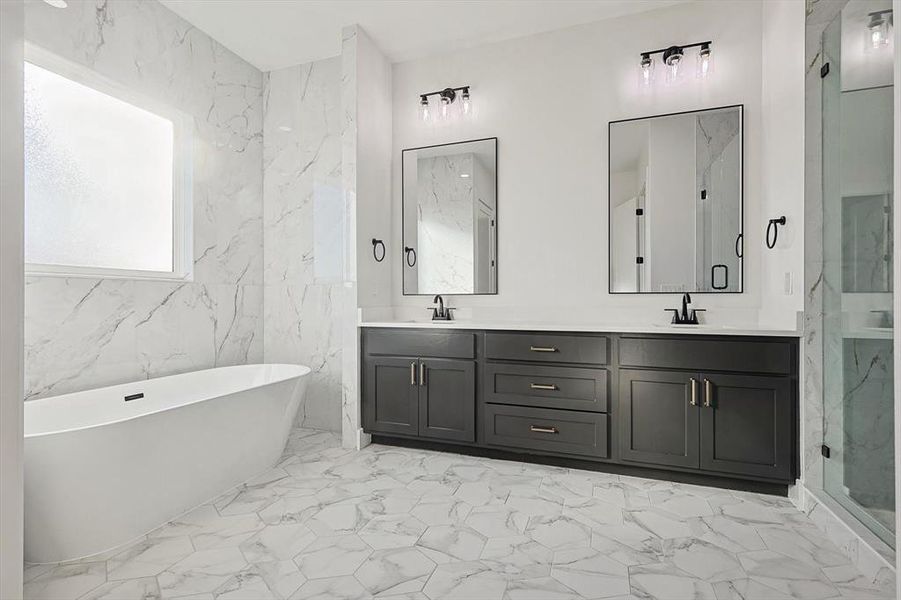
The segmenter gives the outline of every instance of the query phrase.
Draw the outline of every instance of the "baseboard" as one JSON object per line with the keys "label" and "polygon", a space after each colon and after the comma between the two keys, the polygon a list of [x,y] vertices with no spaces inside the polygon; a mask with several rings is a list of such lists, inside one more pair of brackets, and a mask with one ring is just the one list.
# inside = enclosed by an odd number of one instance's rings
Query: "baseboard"
{"label": "baseboard", "polygon": [[802,510],[851,561],[866,578],[873,582],[889,579],[895,580],[895,551],[856,520],[852,514],[821,490],[811,490],[800,483],[794,487],[797,492],[789,495],[790,499]]}

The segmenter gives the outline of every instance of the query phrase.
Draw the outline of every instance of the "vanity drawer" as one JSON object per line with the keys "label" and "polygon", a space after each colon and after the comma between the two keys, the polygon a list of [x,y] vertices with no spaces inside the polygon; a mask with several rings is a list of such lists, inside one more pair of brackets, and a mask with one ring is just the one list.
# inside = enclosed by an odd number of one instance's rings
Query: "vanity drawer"
{"label": "vanity drawer", "polygon": [[713,370],[791,375],[794,371],[792,345],[789,341],[775,340],[691,339],[686,336],[671,339],[657,338],[636,338],[623,336],[619,343],[619,362],[622,367],[644,367],[674,369]]}
{"label": "vanity drawer", "polygon": [[484,437],[486,444],[526,449],[606,458],[608,454],[607,414],[490,404],[485,404],[484,409]]}
{"label": "vanity drawer", "polygon": [[363,336],[363,350],[366,355],[392,355],[397,356],[475,359],[476,337],[472,332],[395,329],[366,329]]}
{"label": "vanity drawer", "polygon": [[486,355],[490,359],[542,362],[603,365],[607,363],[608,339],[604,337],[565,335],[530,333],[498,333],[488,332],[486,336]]}
{"label": "vanity drawer", "polygon": [[516,365],[489,363],[485,368],[486,389],[485,401],[492,403],[530,406],[596,412],[607,412],[608,400],[607,370],[599,369],[528,365]]}

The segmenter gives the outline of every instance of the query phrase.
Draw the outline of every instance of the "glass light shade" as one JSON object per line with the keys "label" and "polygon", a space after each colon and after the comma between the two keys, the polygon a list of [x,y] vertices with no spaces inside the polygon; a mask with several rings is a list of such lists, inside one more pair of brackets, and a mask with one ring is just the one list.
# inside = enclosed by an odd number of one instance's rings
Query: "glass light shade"
{"label": "glass light shade", "polygon": [[702,48],[699,52],[697,57],[696,74],[698,78],[705,79],[710,76],[713,71],[713,59],[712,54],[709,48]]}
{"label": "glass light shade", "polygon": [[675,83],[679,78],[681,72],[682,54],[678,55],[674,55],[669,57],[666,62],[666,79],[668,83]]}
{"label": "glass light shade", "polygon": [[874,15],[871,19],[867,29],[868,46],[873,49],[878,49],[888,45],[890,37],[889,24],[887,17],[883,15]]}
{"label": "glass light shade", "polygon": [[428,122],[430,119],[430,109],[427,97],[426,99],[424,96],[420,101],[418,109],[419,111],[419,117],[422,122]]}
{"label": "glass light shade", "polygon": [[653,78],[654,63],[652,58],[647,55],[643,55],[640,65],[639,72],[639,87],[643,89],[650,88]]}
{"label": "glass light shade", "polygon": [[450,100],[442,95],[441,102],[440,115],[443,120],[447,120],[450,115]]}
{"label": "glass light shade", "polygon": [[463,92],[462,99],[462,112],[465,118],[472,114],[472,103],[470,95],[468,90]]}

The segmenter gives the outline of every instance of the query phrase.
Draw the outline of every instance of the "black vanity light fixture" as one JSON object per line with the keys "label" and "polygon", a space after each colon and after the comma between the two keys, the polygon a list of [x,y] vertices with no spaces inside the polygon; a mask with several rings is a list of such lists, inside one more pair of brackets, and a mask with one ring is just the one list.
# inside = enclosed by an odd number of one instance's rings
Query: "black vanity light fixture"
{"label": "black vanity light fixture", "polygon": [[868,46],[874,49],[878,49],[888,45],[891,38],[890,28],[893,24],[893,12],[892,8],[868,13],[869,21],[867,28],[867,34]]}
{"label": "black vanity light fixture", "polygon": [[[462,86],[464,87],[449,88],[420,95],[419,108],[420,121],[428,122],[434,119],[447,120],[451,118],[454,111],[454,103],[459,99],[460,102],[458,111],[462,117],[469,117],[472,113],[472,102],[470,92],[470,86]],[[433,96],[438,96],[438,105],[437,114],[433,113],[429,98]]]}
{"label": "black vanity light fixture", "polygon": [[654,79],[654,55],[660,54],[665,71],[665,79],[667,83],[673,83],[680,79],[685,68],[685,51],[689,49],[698,48],[696,58],[696,76],[701,79],[706,79],[713,71],[712,44],[711,40],[683,45],[674,45],[667,48],[642,52],[640,61],[639,82],[641,87],[650,87]]}

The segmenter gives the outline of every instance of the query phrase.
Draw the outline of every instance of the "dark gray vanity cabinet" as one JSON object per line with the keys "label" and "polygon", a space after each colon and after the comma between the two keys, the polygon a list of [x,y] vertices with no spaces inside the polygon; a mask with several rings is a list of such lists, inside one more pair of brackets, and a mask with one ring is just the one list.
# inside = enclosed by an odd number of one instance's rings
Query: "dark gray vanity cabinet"
{"label": "dark gray vanity cabinet", "polygon": [[792,395],[790,380],[778,377],[674,371],[647,371],[623,369],[620,374],[620,407],[622,411],[622,460],[706,470],[724,473],[779,479],[787,479],[791,473]]}
{"label": "dark gray vanity cabinet", "polygon": [[714,373],[700,375],[704,392],[700,407],[700,468],[707,470],[733,474],[786,480],[790,478],[792,469],[793,432],[793,399],[792,380],[784,377]]}
{"label": "dark gray vanity cabinet", "polygon": [[798,339],[787,338],[696,335],[678,335],[372,328],[363,330],[363,368],[362,397],[364,430],[377,436],[378,442],[404,438],[444,442],[486,450],[587,461],[628,472],[679,471],[686,477],[707,476],[785,486],[798,474]]}
{"label": "dark gray vanity cabinet", "polygon": [[[659,465],[667,465],[732,475],[788,481],[792,475],[796,421],[794,389],[797,385],[795,347],[785,340],[690,339],[633,337],[623,336],[619,345],[620,381],[621,456],[623,460]],[[683,370],[693,366],[698,370]]]}
{"label": "dark gray vanity cabinet", "polygon": [[471,333],[447,332],[375,330],[363,336],[363,350],[362,414],[366,432],[460,442],[475,442],[476,371],[474,337]]}
{"label": "dark gray vanity cabinet", "polygon": [[619,407],[621,411],[621,455],[624,460],[660,465],[694,468],[699,467],[699,418],[696,402],[692,406],[692,395],[697,393],[697,373],[678,371],[658,371],[623,369],[620,373]]}
{"label": "dark gray vanity cabinet", "polygon": [[475,442],[475,363],[471,361],[451,359],[419,359],[419,435],[430,438],[468,442]]}
{"label": "dark gray vanity cabinet", "polygon": [[363,405],[363,415],[364,427],[369,431],[392,434],[419,435],[419,389],[417,385],[417,371],[418,367],[416,359],[388,357],[378,357],[364,361],[364,376],[363,387],[365,394]]}

